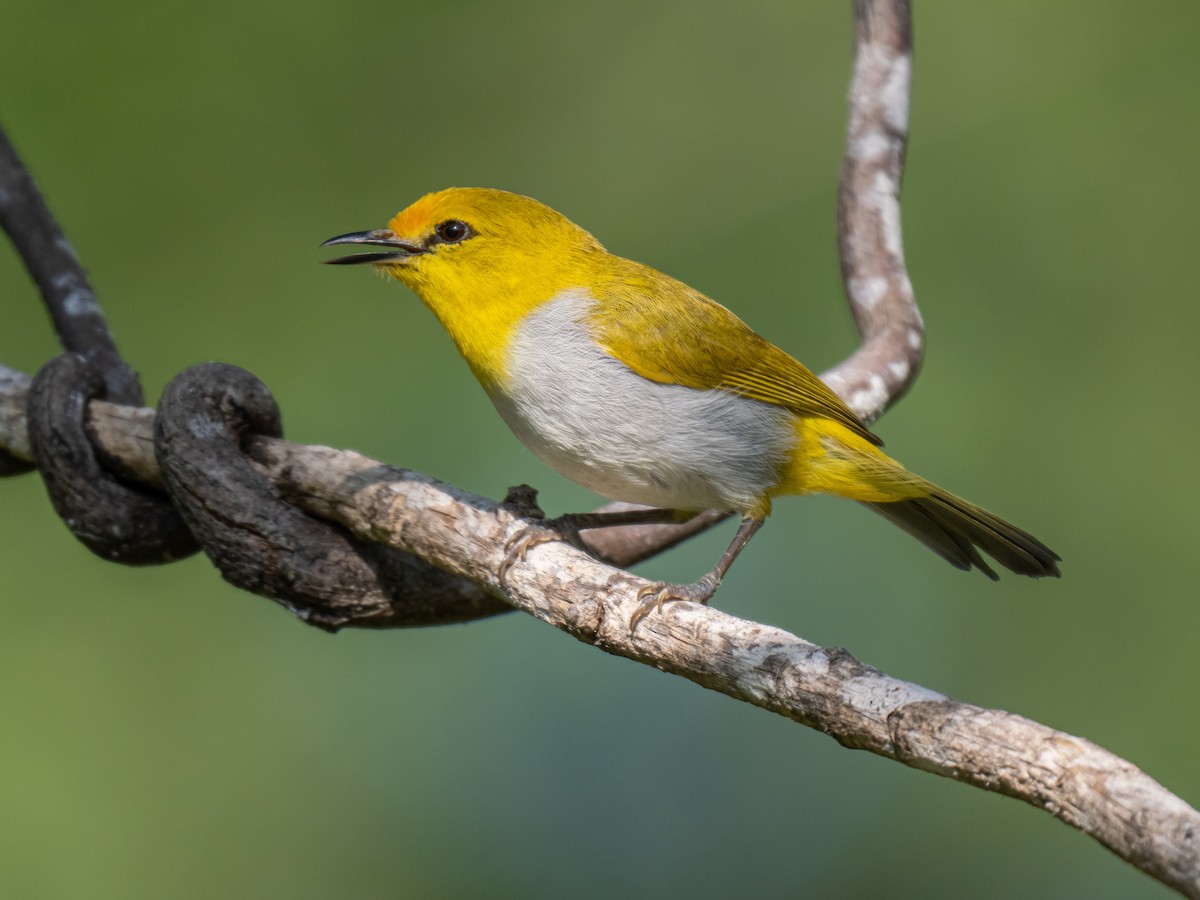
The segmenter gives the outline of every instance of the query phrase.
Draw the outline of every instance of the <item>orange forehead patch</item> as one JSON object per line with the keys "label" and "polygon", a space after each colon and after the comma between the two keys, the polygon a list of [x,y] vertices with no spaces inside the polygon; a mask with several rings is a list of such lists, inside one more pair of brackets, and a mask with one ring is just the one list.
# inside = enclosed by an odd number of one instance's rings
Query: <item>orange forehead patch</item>
{"label": "orange forehead patch", "polygon": [[479,235],[511,234],[518,240],[528,239],[536,231],[543,243],[555,239],[566,245],[594,249],[601,247],[593,237],[560,214],[533,199],[505,191],[485,188],[449,188],[424,196],[397,214],[389,223],[390,230],[401,238],[420,241],[427,237],[439,223],[455,219],[464,221]]}
{"label": "orange forehead patch", "polygon": [[441,194],[428,194],[394,216],[388,225],[389,229],[399,236],[413,238],[426,234],[442,219],[439,212],[444,200]]}

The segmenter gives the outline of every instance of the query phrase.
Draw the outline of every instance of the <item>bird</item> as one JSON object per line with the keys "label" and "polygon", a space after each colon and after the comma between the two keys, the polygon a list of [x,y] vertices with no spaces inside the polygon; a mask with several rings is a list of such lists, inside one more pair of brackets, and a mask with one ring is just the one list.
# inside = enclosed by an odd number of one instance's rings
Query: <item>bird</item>
{"label": "bird", "polygon": [[508,427],[529,450],[562,475],[599,495],[649,509],[568,514],[534,527],[510,547],[500,573],[539,542],[577,537],[579,529],[636,522],[679,521],[710,508],[741,516],[736,534],[713,568],[693,584],[652,583],[640,589],[630,627],[669,601],[709,602],[736,557],[766,520],[776,497],[825,493],[858,501],[901,528],[956,567],[998,577],[980,551],[1016,574],[1059,577],[1059,556],[1031,534],[911,472],[880,449],[882,442],[836,393],[799,361],[751,329],[733,312],[686,284],[643,264],[609,253],[591,233],[537,200],[495,188],[450,188],[425,195],[395,215],[384,228],[338,235],[321,244],[378,248],[324,260],[332,265],[368,264],[409,287],[439,320]]}

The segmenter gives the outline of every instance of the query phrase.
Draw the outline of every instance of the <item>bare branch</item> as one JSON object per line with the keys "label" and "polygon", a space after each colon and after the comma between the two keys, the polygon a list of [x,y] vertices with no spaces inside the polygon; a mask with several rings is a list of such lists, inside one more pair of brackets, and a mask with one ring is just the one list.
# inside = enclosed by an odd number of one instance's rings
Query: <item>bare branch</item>
{"label": "bare branch", "polygon": [[851,357],[821,376],[865,422],[872,422],[907,390],[918,373],[924,350],[924,328],[905,266],[901,236],[899,194],[907,140],[912,61],[911,11],[908,0],[855,0],[856,52],[850,95],[850,115],[838,202],[838,236],[843,282],[863,343]]}
{"label": "bare branch", "polygon": [[[1200,897],[1200,814],[1133,765],[1087,741],[1003,711],[978,707],[881,673],[839,649],[823,649],[782,630],[743,620],[709,607],[680,603],[646,620],[631,634],[628,625],[644,580],[561,543],[541,544],[510,569],[504,586],[495,577],[509,537],[528,523],[500,504],[352,452],[257,438],[249,449],[254,460],[293,502],[315,515],[341,523],[360,538],[381,542],[418,556],[459,579],[605,651],[663,669],[829,734],[845,746],[869,751],[927,771],[1023,800],[1086,832],[1125,859],[1188,896]],[[151,482],[157,472],[152,446],[154,412],[93,401],[91,411],[97,445]],[[18,451],[23,400],[20,374],[0,367],[0,445]]]}
{"label": "bare branch", "polygon": [[139,404],[144,400],[136,374],[121,359],[94,292],[72,246],[65,237],[4,131],[0,128],[0,223],[11,238],[33,281],[38,287],[65,350],[81,354],[103,378],[109,398],[117,402]]}

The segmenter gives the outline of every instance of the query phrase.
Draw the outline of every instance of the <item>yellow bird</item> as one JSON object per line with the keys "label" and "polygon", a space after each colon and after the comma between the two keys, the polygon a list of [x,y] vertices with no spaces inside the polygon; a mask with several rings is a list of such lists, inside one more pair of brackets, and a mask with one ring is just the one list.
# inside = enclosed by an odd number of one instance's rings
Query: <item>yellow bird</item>
{"label": "yellow bird", "polygon": [[655,507],[655,512],[566,515],[517,543],[506,563],[537,543],[584,528],[640,521],[675,521],[707,508],[739,513],[742,518],[734,539],[713,570],[693,584],[654,584],[642,589],[631,625],[667,600],[709,601],[735,557],[767,518],[775,496],[830,493],[866,504],[960,569],[976,567],[996,579],[980,549],[1014,572],[1031,576],[1059,575],[1057,554],[1026,532],[916,476],[878,449],[881,442],[830,388],[798,361],[756,333],[729,310],[697,291],[645,265],[610,254],[590,233],[536,200],[495,189],[453,188],[425,196],[395,216],[384,229],[340,235],[322,245],[365,244],[381,249],[327,260],[337,264],[370,263],[411,288],[439,319],[511,430],[534,454],[568,478],[605,497]]}

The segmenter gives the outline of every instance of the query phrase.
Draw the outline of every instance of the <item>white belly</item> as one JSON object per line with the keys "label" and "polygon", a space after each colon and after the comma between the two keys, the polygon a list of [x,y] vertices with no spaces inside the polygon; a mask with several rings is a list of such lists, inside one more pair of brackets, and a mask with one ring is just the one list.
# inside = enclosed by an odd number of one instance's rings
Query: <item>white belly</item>
{"label": "white belly", "polygon": [[592,299],[578,294],[564,294],[540,307],[521,322],[510,347],[508,384],[490,394],[496,408],[519,439],[543,461],[575,482],[610,499],[685,510],[716,509],[746,511],[777,484],[794,439],[793,416],[784,409],[717,390],[705,391],[648,381],[600,350],[589,335],[585,318]]}

